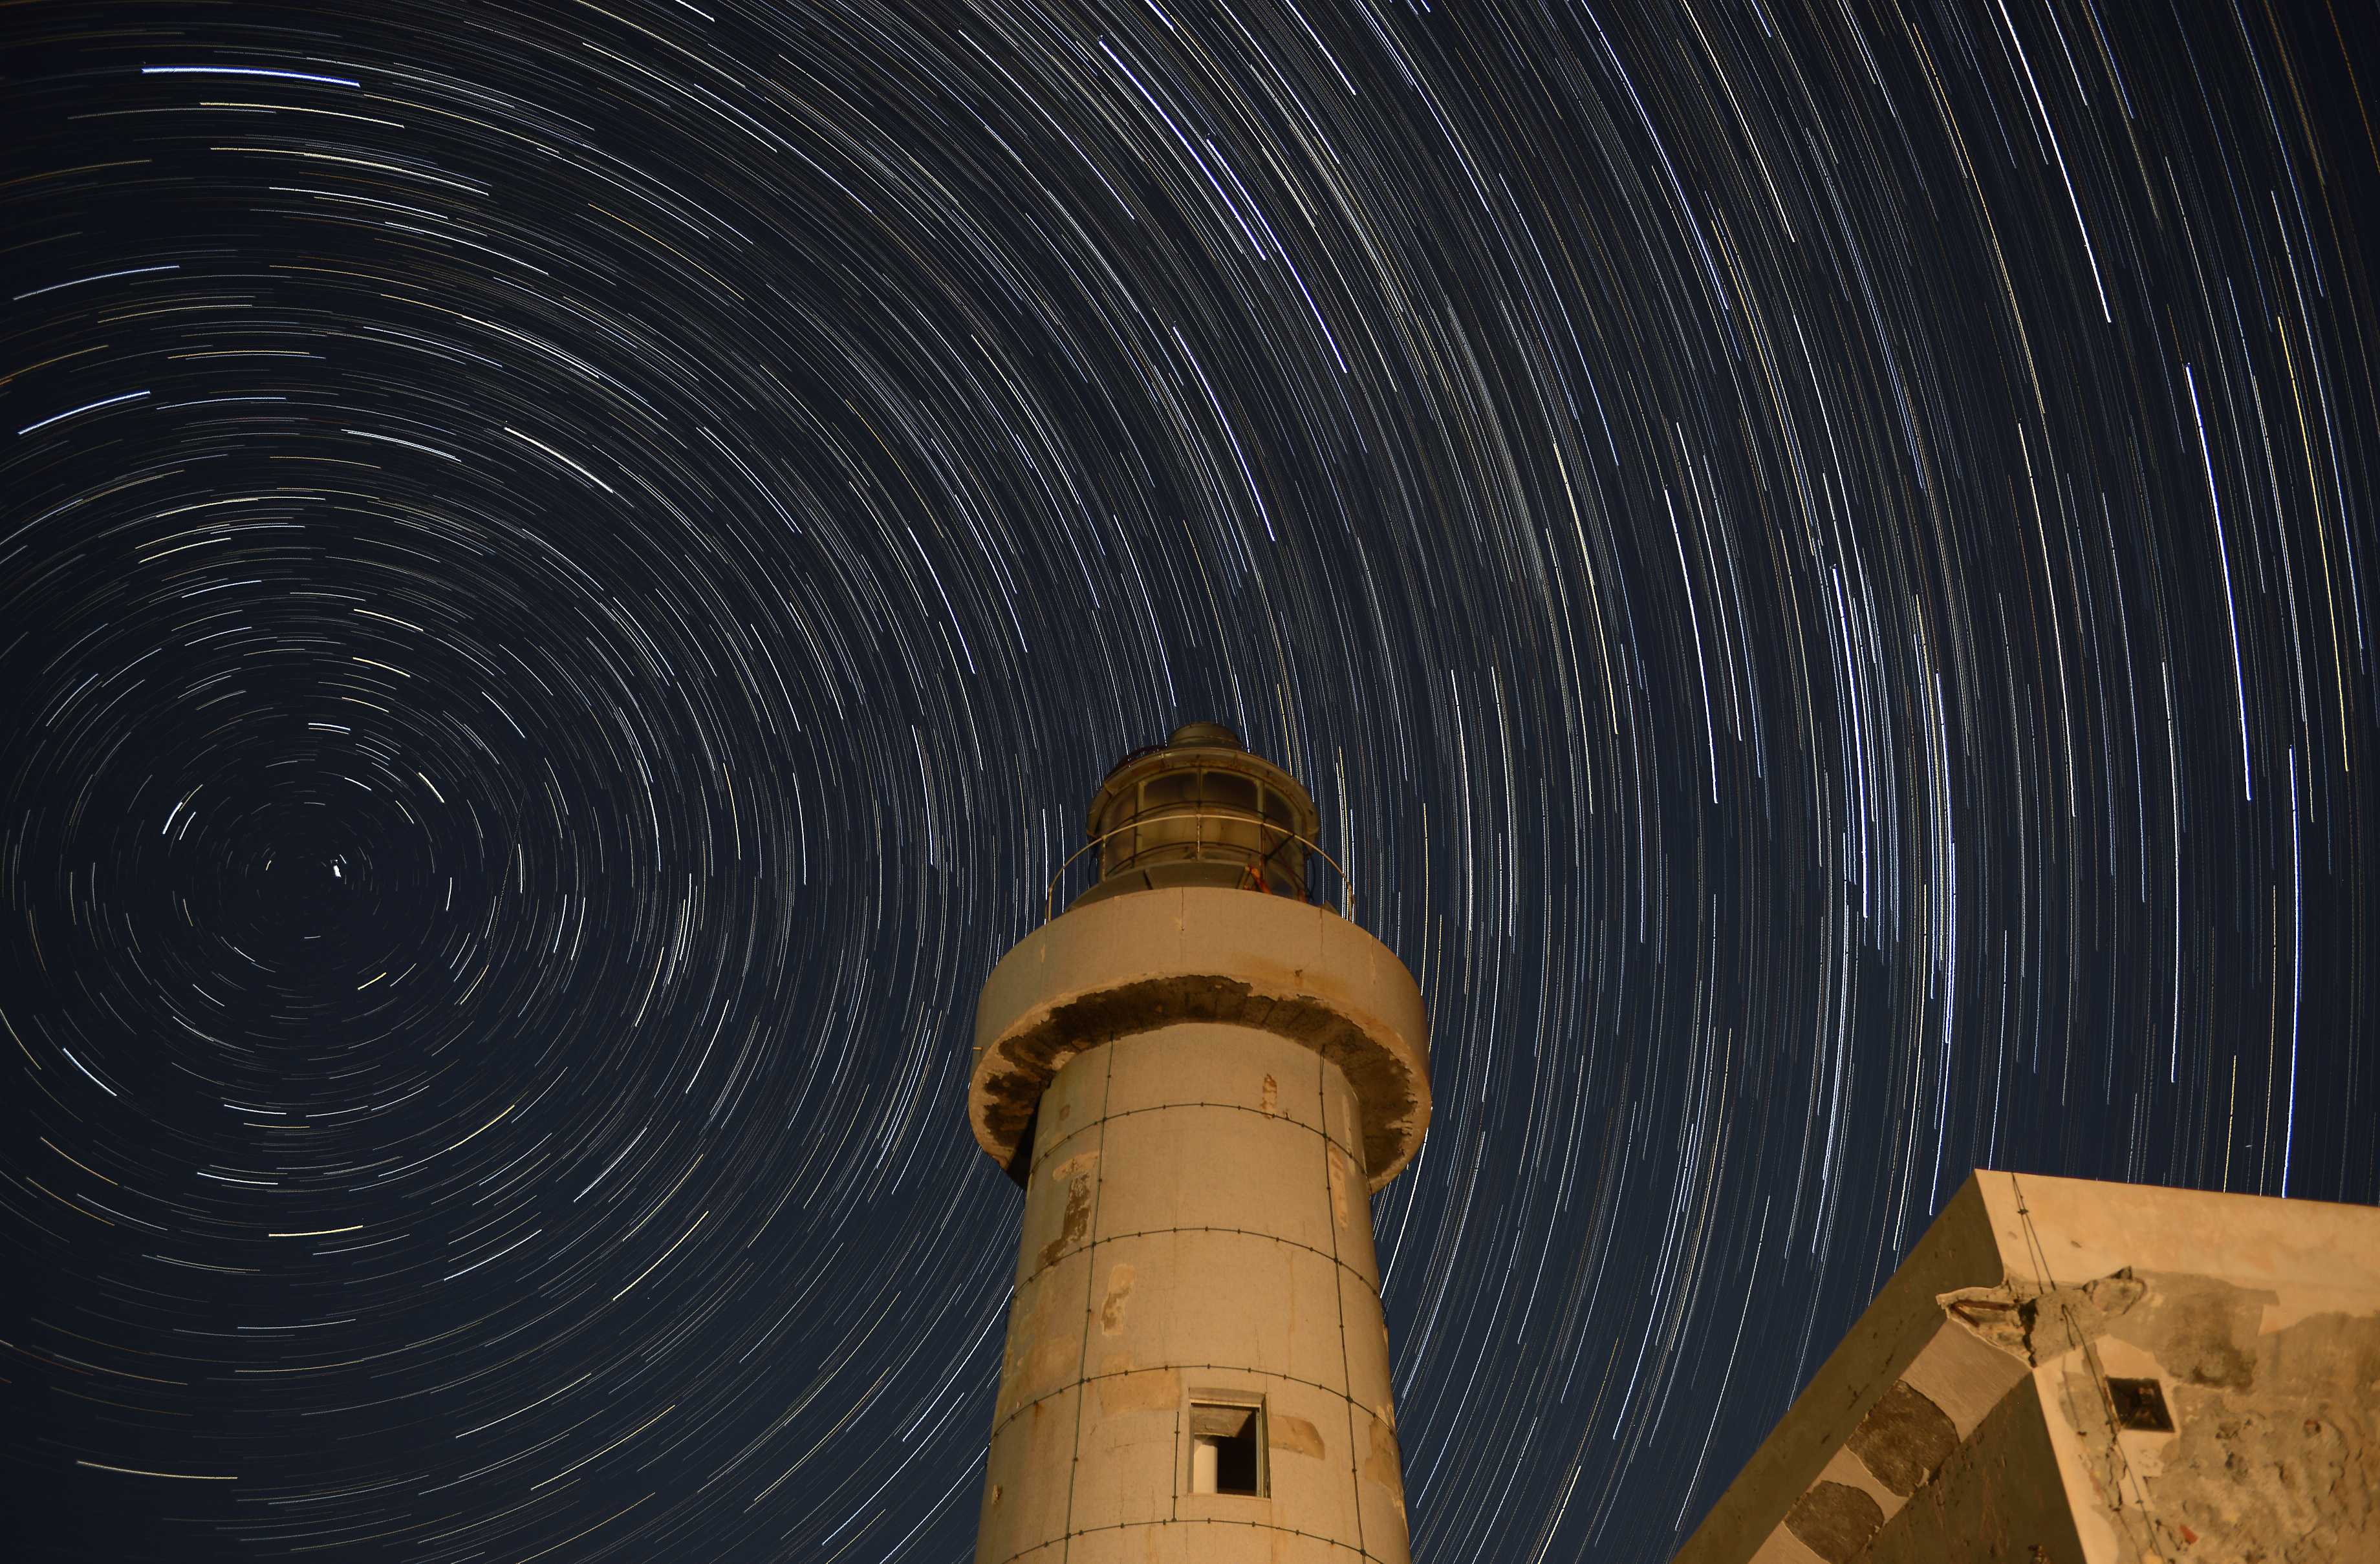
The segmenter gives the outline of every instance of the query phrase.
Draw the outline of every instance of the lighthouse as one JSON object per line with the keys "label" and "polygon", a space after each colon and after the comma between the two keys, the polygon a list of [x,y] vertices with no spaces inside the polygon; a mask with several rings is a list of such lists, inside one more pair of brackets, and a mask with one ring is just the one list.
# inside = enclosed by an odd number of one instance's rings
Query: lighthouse
{"label": "lighthouse", "polygon": [[1426,1021],[1416,981],[1390,951],[1348,916],[1306,900],[1319,817],[1305,789],[1218,723],[1193,722],[1115,766],[1090,804],[1085,853],[1097,854],[1098,878],[999,962],[979,996],[968,1111],[976,1140],[1026,1191],[1019,1253],[979,1517],[977,1564],[1347,1564],[1409,1560],[1401,1459],[1368,1200],[1417,1153],[1430,1112]]}

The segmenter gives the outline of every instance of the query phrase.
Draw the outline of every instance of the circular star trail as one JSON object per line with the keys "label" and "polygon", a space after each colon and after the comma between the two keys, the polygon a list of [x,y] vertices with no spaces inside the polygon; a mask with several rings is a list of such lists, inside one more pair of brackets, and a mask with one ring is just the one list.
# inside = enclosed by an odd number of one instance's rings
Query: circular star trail
{"label": "circular star trail", "polygon": [[0,176],[0,1259],[11,1558],[410,1560],[956,1560],[969,1556],[1019,1202],[964,1129],[964,1063],[977,986],[1039,911],[1106,766],[1186,719],[1224,720],[1312,784],[1363,917],[1421,976],[1433,1024],[1438,1113],[1422,1158],[1375,1203],[1417,1558],[1665,1559],[1968,1170],[1983,1165],[2337,1200],[2380,1200],[2374,1001],[2375,647],[2373,20],[2362,7],[1859,5],[842,5],[15,6]]}

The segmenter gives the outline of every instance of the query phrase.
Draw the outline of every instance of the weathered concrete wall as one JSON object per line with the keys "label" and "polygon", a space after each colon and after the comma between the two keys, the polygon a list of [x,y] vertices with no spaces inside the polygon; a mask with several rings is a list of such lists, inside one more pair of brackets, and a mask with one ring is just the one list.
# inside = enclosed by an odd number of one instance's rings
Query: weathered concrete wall
{"label": "weathered concrete wall", "polygon": [[1218,1022],[1266,1031],[1298,1043],[1338,1067],[1359,1096],[1369,1188],[1382,1187],[1418,1151],[1430,1113],[1427,1024],[1417,985],[1392,952],[1367,932],[1328,910],[1290,898],[1226,888],[1191,886],[1146,891],[1074,908],[1021,941],[994,967],[978,1000],[969,1092],[969,1119],[980,1146],[1005,1168],[1029,1160],[1041,1096],[1068,1059],[1110,1040],[1175,1022]]}
{"label": "weathered concrete wall", "polygon": [[[2380,1410],[2380,1302],[2368,1297],[2353,1309],[2318,1309],[2276,1329],[2275,1322],[2308,1303],[2303,1288],[2241,1286],[2219,1276],[2125,1269],[2099,1280],[2088,1305],[2037,1318],[2033,1337],[2046,1423],[2088,1488],[2078,1512],[2093,1559],[2380,1560],[2380,1442],[2374,1427]],[[2121,1427],[2106,1388],[2110,1379],[2155,1382],[2173,1424],[2172,1433]]]}
{"label": "weathered concrete wall", "polygon": [[2028,1375],[1998,1402],[1966,1439],[1947,1450],[1925,1481],[1913,1486],[1907,1502],[1864,1544],[1841,1556],[1866,1564],[1985,1564],[2004,1559],[2032,1564],[2080,1564],[2083,1555],[2057,1449],[2042,1416],[2038,1389]]}
{"label": "weathered concrete wall", "polygon": [[[2380,1210],[1981,1171],[1958,1194],[1679,1556],[1682,1561],[2046,1560],[2089,1564],[2380,1558]],[[2158,1402],[2171,1428],[2135,1426],[2118,1397]],[[1987,1254],[1993,1280],[1971,1280]]]}
{"label": "weathered concrete wall", "polygon": [[[1254,1028],[1206,1023],[1166,1025],[1078,1053],[1058,1072],[1042,1098],[976,1556],[982,1564],[1126,1559],[1406,1561],[1406,1529],[1357,1099],[1339,1068],[1296,1042]],[[1263,1398],[1268,1436],[1266,1497],[1191,1494],[1188,1405],[1200,1393]]]}
{"label": "weathered concrete wall", "polygon": [[1026,1189],[1020,1256],[978,1525],[978,1564],[1182,1564],[1246,1560],[1408,1564],[1407,1529],[1368,1197],[1416,1155],[1431,1112],[1427,1020],[1415,977],[1379,940],[1300,894],[1318,816],[1304,787],[1216,723],[1192,722],[1111,770],[1090,812],[1088,837],[1101,850],[1102,879],[1002,957],[978,999],[968,1119],[979,1146]]}
{"label": "weathered concrete wall", "polygon": [[[1995,1174],[1982,1185],[2004,1249],[2047,1427],[2058,1446],[2087,1558],[2096,1560],[2380,1560],[2380,1211],[2356,1206]],[[2107,1388],[2111,1380],[2154,1381],[2175,1431],[2118,1428]]]}
{"label": "weathered concrete wall", "polygon": [[[1844,1535],[1857,1546],[1906,1501],[1907,1490],[1896,1493],[1848,1447],[1866,1420],[1912,1370],[1961,1438],[1973,1430],[2022,1374],[2022,1367],[1963,1331],[1949,1328],[1938,1294],[1998,1283],[2006,1274],[1981,1194],[1972,1181],[1958,1192],[1746,1465],[1678,1556],[1679,1564],[1815,1564],[1845,1547]],[[1876,1506],[1872,1516],[1831,1488],[1803,1503],[1821,1483],[1858,1491]]]}

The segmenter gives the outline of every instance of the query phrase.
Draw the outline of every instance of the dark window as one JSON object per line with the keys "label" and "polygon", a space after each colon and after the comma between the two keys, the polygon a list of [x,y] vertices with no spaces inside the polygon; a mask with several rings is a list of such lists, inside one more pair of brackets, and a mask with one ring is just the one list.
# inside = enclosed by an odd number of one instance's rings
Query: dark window
{"label": "dark window", "polygon": [[1257,784],[1251,779],[1228,773],[1209,773],[1206,779],[1208,801],[1220,810],[1248,816],[1257,814],[1259,800]]}
{"label": "dark window", "polygon": [[2153,1378],[2110,1378],[2107,1382],[2118,1429],[2167,1433],[2175,1431],[2159,1380]]}
{"label": "dark window", "polygon": [[1191,1403],[1191,1493],[1261,1497],[1264,1491],[1261,1454],[1262,1412],[1261,1405],[1201,1402]]}
{"label": "dark window", "polygon": [[1144,812],[1165,806],[1189,805],[1198,798],[1200,776],[1196,772],[1178,771],[1152,778],[1143,785],[1142,806]]}

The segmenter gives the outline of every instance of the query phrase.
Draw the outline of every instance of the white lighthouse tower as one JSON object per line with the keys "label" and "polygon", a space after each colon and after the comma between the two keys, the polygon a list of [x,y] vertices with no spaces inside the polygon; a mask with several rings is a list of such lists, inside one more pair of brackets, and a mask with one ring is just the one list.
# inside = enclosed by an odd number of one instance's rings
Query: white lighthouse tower
{"label": "white lighthouse tower", "polygon": [[1382,943],[1304,893],[1318,817],[1304,787],[1216,723],[1192,723],[1113,769],[1088,811],[1101,876],[1063,912],[1008,952],[989,978],[978,1003],[968,1110],[976,1138],[1026,1189],[1023,1233],[979,1522],[977,1564],[1408,1563],[1407,1522],[1368,1200],[1418,1149],[1430,1112],[1426,1023],[1415,979]]}

